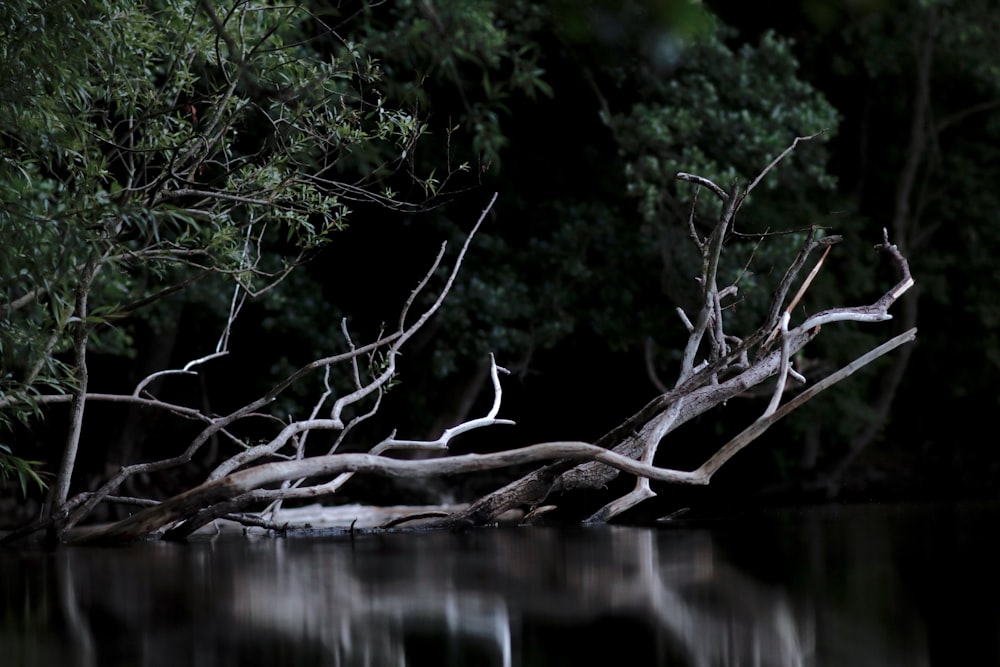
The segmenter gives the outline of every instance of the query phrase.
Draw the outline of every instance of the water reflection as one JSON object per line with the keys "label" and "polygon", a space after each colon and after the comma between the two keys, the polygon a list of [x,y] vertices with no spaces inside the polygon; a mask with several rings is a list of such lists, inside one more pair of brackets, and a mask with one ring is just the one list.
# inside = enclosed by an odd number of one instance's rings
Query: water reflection
{"label": "water reflection", "polygon": [[731,660],[744,655],[766,655],[774,665],[801,665],[808,650],[810,629],[800,627],[779,591],[761,586],[717,559],[708,533],[658,534],[649,530],[615,528],[603,530],[563,531],[532,530],[483,531],[463,536],[421,535],[364,541],[351,550],[313,544],[271,543],[271,553],[253,569],[253,580],[235,579],[231,611],[241,624],[316,643],[338,659],[330,664],[404,665],[420,658],[407,648],[439,649],[434,662],[470,650],[478,656],[476,664],[523,665],[526,642],[539,651],[546,625],[558,633],[574,628],[588,628],[592,634],[572,638],[580,647],[555,646],[557,653],[607,652],[602,644],[622,651],[621,632],[632,638],[630,650],[643,652],[656,662],[659,657],[685,658],[684,664],[737,664]]}
{"label": "water reflection", "polygon": [[[51,552],[0,551],[0,662],[4,665],[143,665],[436,665],[570,665],[615,662],[638,665],[930,665],[931,648],[927,601],[909,587],[932,567],[912,540],[931,524],[902,521],[904,530],[887,530],[892,518],[800,513],[703,527],[662,530],[623,528],[481,530],[462,534],[425,533],[328,539],[221,539],[184,544],[149,543],[121,549],[70,548]],[[985,625],[999,631],[995,607]],[[995,585],[996,575],[979,581]]]}

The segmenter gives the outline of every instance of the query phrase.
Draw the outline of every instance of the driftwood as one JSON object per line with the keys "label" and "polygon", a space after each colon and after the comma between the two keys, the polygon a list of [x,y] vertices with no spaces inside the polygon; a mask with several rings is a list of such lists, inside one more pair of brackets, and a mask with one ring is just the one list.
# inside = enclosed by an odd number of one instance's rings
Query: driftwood
{"label": "driftwood", "polygon": [[[402,309],[396,329],[366,345],[356,346],[344,324],[346,352],[312,362],[276,385],[269,393],[226,416],[210,416],[190,407],[165,403],[145,392],[149,377],[129,396],[86,395],[86,400],[126,401],[161,409],[204,423],[204,428],[178,457],[124,467],[96,491],[70,498],[45,519],[5,537],[8,542],[46,527],[61,540],[101,502],[128,502],[146,507],[122,521],[85,533],[85,541],[122,541],[150,537],[183,538],[219,517],[270,528],[287,528],[291,513],[282,518],[282,501],[330,497],[355,473],[408,478],[480,471],[538,462],[546,465],[462,508],[420,509],[417,517],[427,526],[450,527],[487,524],[513,509],[523,512],[527,522],[548,508],[544,503],[558,491],[602,488],[622,471],[637,476],[636,488],[589,516],[588,522],[604,522],[654,495],[649,480],[678,484],[707,484],[720,467],[782,417],[858,369],[915,337],[915,328],[892,339],[781,404],[788,381],[807,382],[793,366],[792,357],[820,333],[822,326],[840,321],[879,322],[891,319],[888,309],[913,283],[906,260],[884,232],[879,248],[893,260],[901,279],[873,304],[825,310],[792,327],[791,314],[838,236],[823,237],[812,228],[776,289],[762,326],[742,339],[724,330],[724,301],[736,295],[737,285],[718,285],[718,268],[722,249],[741,205],[771,169],[805,137],[799,138],[743,189],[735,185],[728,191],[703,177],[679,172],[677,179],[708,191],[720,200],[718,219],[708,237],[699,236],[692,221],[690,232],[702,255],[701,297],[697,313],[677,312],[689,333],[676,383],[595,443],[552,442],[484,455],[446,456],[450,439],[463,432],[512,422],[498,417],[502,401],[501,375],[505,370],[490,359],[495,401],[486,416],[450,428],[434,441],[397,440],[394,433],[365,453],[342,453],[337,450],[353,427],[378,412],[381,396],[393,378],[399,350],[440,307],[456,277],[469,246],[497,196],[486,207],[451,267],[447,281],[433,304],[411,322],[408,312],[442,261],[444,248]],[[771,400],[761,416],[693,472],[657,468],[653,463],[659,442],[681,425],[736,396],[775,379]],[[187,464],[206,442],[219,435],[238,444],[239,452],[220,462],[203,483],[163,502],[115,496],[127,477]],[[285,423],[275,437],[257,446],[242,442],[227,430],[242,419],[259,417],[276,396],[306,375],[325,372],[326,387],[307,419]],[[321,430],[338,433],[332,448],[321,455],[309,455],[305,446],[310,432]],[[347,365],[354,380],[354,389],[339,396],[329,380],[331,366]],[[387,452],[403,449],[431,452],[445,456],[409,460],[387,457]],[[790,300],[789,295],[810,258],[820,250],[824,253]],[[189,373],[224,352],[218,352],[171,372]],[[58,402],[64,397],[44,397],[38,402]],[[390,525],[407,521],[397,513]]]}
{"label": "driftwood", "polygon": [[[743,192],[735,185],[730,193],[704,177],[679,172],[677,178],[707,189],[722,201],[720,216],[709,238],[700,239],[692,224],[690,233],[703,252],[702,301],[694,325],[683,311],[677,310],[690,332],[681,370],[674,388],[656,397],[634,415],[597,441],[599,446],[649,464],[664,437],[688,421],[771,378],[778,377],[770,403],[761,416],[685,479],[685,483],[706,484],[722,465],[776,422],[810,399],[872,361],[916,337],[916,328],[910,329],[865,354],[779,407],[789,377],[806,382],[792,367],[791,358],[819,333],[822,325],[839,321],[879,322],[891,319],[888,309],[914,284],[907,262],[883,229],[883,242],[876,247],[890,256],[900,275],[899,282],[871,305],[830,309],[809,317],[797,327],[789,329],[790,315],[815,276],[831,246],[842,239],[834,236],[817,239],[813,228],[775,292],[767,318],[759,329],[743,341],[723,331],[722,298],[736,292],[735,286],[720,287],[716,281],[719,258],[725,238],[740,207],[757,183],[801,141],[817,136],[800,137],[754,179]],[[554,492],[576,489],[600,489],[619,474],[619,469],[596,461],[581,465],[564,459],[517,480],[438,522],[442,527],[482,524],[515,507],[538,507]],[[633,491],[595,512],[587,522],[604,522],[655,495],[649,484],[651,476],[640,476]],[[825,252],[789,303],[784,305],[793,282],[811,254],[822,247]],[[697,355],[707,347],[706,359],[696,366]]]}

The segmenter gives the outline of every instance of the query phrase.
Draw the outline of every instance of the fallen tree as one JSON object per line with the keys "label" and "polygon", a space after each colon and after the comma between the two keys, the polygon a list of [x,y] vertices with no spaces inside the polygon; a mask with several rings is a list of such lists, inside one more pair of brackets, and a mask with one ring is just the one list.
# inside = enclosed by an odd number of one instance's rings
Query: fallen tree
{"label": "fallen tree", "polygon": [[[845,321],[880,322],[892,319],[888,309],[914,284],[906,260],[885,234],[877,247],[894,262],[900,280],[872,304],[823,310],[792,326],[792,313],[839,236],[823,236],[816,227],[809,230],[795,258],[774,291],[768,311],[758,329],[740,338],[725,330],[723,312],[738,286],[719,284],[720,258],[738,212],[767,173],[805,137],[799,138],[745,187],[734,185],[728,190],[701,176],[679,172],[676,178],[695,187],[689,233],[702,254],[701,296],[697,312],[676,311],[689,333],[676,382],[597,442],[550,442],[490,454],[447,456],[449,442],[460,433],[513,422],[498,417],[502,401],[501,375],[505,370],[491,359],[494,401],[488,414],[448,429],[432,441],[398,439],[394,433],[361,454],[338,451],[354,428],[375,414],[395,375],[399,351],[439,310],[457,276],[469,245],[497,197],[491,199],[449,269],[447,280],[430,306],[413,318],[410,312],[444,259],[444,246],[403,307],[395,329],[364,345],[355,345],[345,321],[342,327],[347,351],[308,363],[255,400],[221,417],[190,406],[169,403],[147,392],[151,380],[169,373],[191,374],[218,354],[196,359],[179,369],[160,371],[142,380],[129,395],[82,394],[39,398],[40,402],[107,401],[136,404],[201,422],[204,426],[179,455],[122,467],[96,491],[78,494],[55,508],[46,517],[5,537],[8,542],[47,529],[54,539],[114,542],[153,537],[181,539],[218,518],[274,529],[288,527],[295,513],[281,509],[284,501],[333,497],[355,473],[412,478],[473,472],[546,461],[545,466],[459,509],[415,510],[413,516],[437,527],[483,525],[512,509],[524,510],[526,522],[550,508],[545,501],[558,491],[601,488],[622,471],[637,476],[636,488],[589,516],[588,522],[604,522],[654,495],[649,481],[705,485],[720,467],[785,415],[862,367],[915,337],[915,328],[896,336],[782,403],[789,383],[809,384],[794,367],[793,356],[817,336],[824,325]],[[724,402],[772,380],[771,399],[761,415],[693,472],[655,467],[654,458],[660,442],[680,426]],[[118,491],[129,477],[185,466],[212,439],[222,435],[239,451],[218,463],[205,481],[167,500],[119,496]],[[283,391],[315,372],[324,374],[324,388],[306,419],[286,420],[265,411]],[[108,501],[145,507],[131,516],[78,537],[68,532]],[[260,444],[251,444],[232,433],[236,424],[263,417],[283,424],[277,435]],[[693,220],[699,190],[706,190],[719,201],[718,215],[708,236],[699,235]],[[335,432],[332,445],[321,454],[306,446],[310,432]],[[339,393],[330,381],[331,369],[347,367],[354,388]],[[402,459],[386,456],[401,449],[443,454],[436,458]],[[824,252],[805,279],[799,278],[811,255]],[[408,519],[405,515],[390,522],[393,527]],[[238,311],[232,311],[226,337]]]}

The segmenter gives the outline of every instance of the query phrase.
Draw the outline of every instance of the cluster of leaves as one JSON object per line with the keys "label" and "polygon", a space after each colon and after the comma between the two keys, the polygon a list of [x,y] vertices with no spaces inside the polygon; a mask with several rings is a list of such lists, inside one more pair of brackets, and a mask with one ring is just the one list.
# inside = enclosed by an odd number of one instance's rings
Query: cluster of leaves
{"label": "cluster of leaves", "polygon": [[16,476],[22,496],[27,495],[29,483],[33,483],[40,489],[44,489],[46,485],[42,478],[42,473],[37,472],[36,467],[42,464],[38,461],[29,460],[13,455],[11,448],[5,444],[0,444],[0,478],[5,482]]}

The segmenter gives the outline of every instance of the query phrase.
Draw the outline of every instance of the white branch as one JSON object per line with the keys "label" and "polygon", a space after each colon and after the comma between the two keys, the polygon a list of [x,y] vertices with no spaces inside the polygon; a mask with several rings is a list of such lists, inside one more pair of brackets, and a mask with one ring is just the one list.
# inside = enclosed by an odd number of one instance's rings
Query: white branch
{"label": "white branch", "polygon": [[[642,452],[638,460],[643,464],[652,466],[658,445],[666,435],[670,432],[681,413],[685,401],[684,397],[680,397],[663,413],[643,428],[639,436],[643,441]],[[631,492],[606,505],[586,519],[584,523],[603,523],[646,500],[657,495],[650,487],[650,477],[640,476],[637,480],[636,485]]]}
{"label": "white branch", "polygon": [[[510,373],[505,369],[496,365],[494,357],[491,353],[491,373],[495,395],[493,405],[486,417],[471,420],[447,429],[436,440],[400,440],[391,435],[369,451],[370,455],[377,456],[393,450],[447,450],[448,444],[455,436],[480,428],[496,425],[514,425],[515,421],[496,418],[501,405],[502,392],[498,372]],[[331,481],[303,488],[296,492],[280,493],[281,499],[313,497],[328,495],[337,491],[353,476],[353,471],[340,474]]]}
{"label": "white branch", "polygon": [[[311,429],[344,430],[343,411],[349,406],[361,401],[382,389],[395,374],[396,358],[400,349],[430,318],[440,307],[452,286],[473,239],[498,197],[495,193],[467,237],[451,269],[448,279],[432,305],[412,324],[406,327],[405,322],[406,313],[418,294],[426,285],[440,264],[444,250],[444,246],[430,268],[404,305],[400,320],[400,329],[395,335],[386,354],[386,364],[381,373],[366,384],[339,398],[334,402],[329,419],[312,419],[287,425],[271,442],[247,449],[231,457],[217,466],[209,475],[208,481],[220,479],[255,460],[271,455],[283,448],[292,435]],[[354,359],[362,348],[354,349],[352,344],[352,351],[346,358]]]}
{"label": "white branch", "polygon": [[791,368],[790,351],[790,347],[788,337],[788,324],[790,316],[787,311],[783,314],[779,324],[779,328],[781,339],[781,357],[780,368],[777,374],[777,383],[770,402],[763,415],[764,417],[771,415],[776,411],[784,392],[788,374]]}
{"label": "white branch", "polygon": [[[310,476],[328,476],[348,472],[360,472],[407,479],[483,471],[555,459],[594,460],[627,472],[659,481],[682,484],[704,484],[695,473],[659,468],[642,463],[592,444],[576,441],[557,441],[487,454],[471,454],[435,459],[403,460],[357,453],[349,453],[262,464],[203,484],[109,526],[87,534],[81,541],[100,541],[153,532],[184,517],[192,504],[207,507],[225,503],[237,497],[286,480]],[[209,510],[197,522],[201,525],[217,517]],[[232,510],[227,504],[217,516]],[[280,489],[273,494],[280,495]]]}
{"label": "white branch", "polygon": [[678,172],[675,176],[676,179],[697,184],[710,190],[714,194],[724,201],[728,198],[728,194],[724,189],[717,185],[709,179],[693,174],[682,172]]}
{"label": "white branch", "polygon": [[427,322],[440,307],[452,287],[472,241],[498,197],[496,192],[481,214],[473,228],[467,236],[445,284],[434,303],[427,309],[413,325],[404,329],[404,321],[407,309],[419,291],[424,287],[440,261],[440,255],[424,279],[412,294],[405,305],[401,316],[399,337],[389,348],[387,369],[366,386],[338,399],[335,403],[332,412],[332,418],[339,420],[344,408],[361,400],[389,381],[395,372],[395,359],[400,347]]}
{"label": "white branch", "polygon": [[432,440],[401,440],[391,437],[384,440],[371,450],[370,454],[377,455],[391,449],[447,449],[450,441],[458,435],[480,428],[496,425],[515,425],[514,421],[506,419],[496,419],[497,415],[501,406],[502,392],[499,376],[499,371],[509,375],[509,370],[497,366],[494,356],[491,352],[490,358],[491,364],[491,374],[494,390],[494,400],[491,408],[485,417],[471,420],[446,429],[439,438]]}

